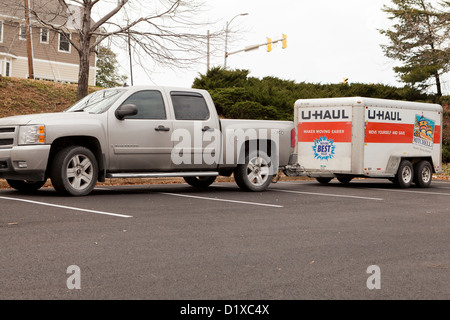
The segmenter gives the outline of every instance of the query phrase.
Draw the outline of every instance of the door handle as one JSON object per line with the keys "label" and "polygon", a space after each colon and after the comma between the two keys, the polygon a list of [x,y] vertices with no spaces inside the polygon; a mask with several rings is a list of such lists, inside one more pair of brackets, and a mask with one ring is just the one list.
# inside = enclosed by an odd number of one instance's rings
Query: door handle
{"label": "door handle", "polygon": [[161,124],[160,127],[159,125],[156,129],[155,127],[155,131],[170,131],[170,128],[162,126]]}
{"label": "door handle", "polygon": [[210,126],[206,126],[203,128],[202,129],[203,132],[209,131],[213,131],[215,129],[208,127]]}

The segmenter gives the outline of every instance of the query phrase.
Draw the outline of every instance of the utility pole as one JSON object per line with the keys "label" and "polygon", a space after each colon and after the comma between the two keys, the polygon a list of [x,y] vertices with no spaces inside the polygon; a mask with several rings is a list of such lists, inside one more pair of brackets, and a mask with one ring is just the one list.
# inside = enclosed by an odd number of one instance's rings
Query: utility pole
{"label": "utility pole", "polygon": [[26,24],[27,44],[28,65],[28,74],[29,74],[28,78],[30,79],[34,79],[34,68],[33,64],[32,47],[32,42],[31,35],[32,37],[31,28],[29,13],[29,8],[30,10],[29,4],[29,0],[24,0],[25,4],[25,14]]}
{"label": "utility pole", "polygon": [[228,50],[227,45],[228,47],[228,33],[230,32],[229,27],[231,23],[236,17],[241,16],[245,16],[249,14],[247,13],[242,13],[233,17],[230,21],[226,23],[225,34],[225,49],[224,64],[224,68],[225,70],[227,66]]}

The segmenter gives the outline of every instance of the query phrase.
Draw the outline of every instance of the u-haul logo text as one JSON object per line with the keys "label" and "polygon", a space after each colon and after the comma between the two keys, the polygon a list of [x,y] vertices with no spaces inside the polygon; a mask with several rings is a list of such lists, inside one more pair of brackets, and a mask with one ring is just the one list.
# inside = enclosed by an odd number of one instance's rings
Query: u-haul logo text
{"label": "u-haul logo text", "polygon": [[349,115],[347,114],[347,110],[341,109],[336,109],[332,110],[313,110],[315,111],[307,110],[308,111],[302,110],[301,115],[302,120],[312,120],[310,119],[319,120],[334,120],[343,119],[341,120],[349,119]]}
{"label": "u-haul logo text", "polygon": [[382,120],[387,121],[385,120],[396,121],[402,121],[402,119],[400,115],[400,112],[392,111],[386,111],[378,110],[380,111],[374,110],[368,110],[368,119],[375,120]]}

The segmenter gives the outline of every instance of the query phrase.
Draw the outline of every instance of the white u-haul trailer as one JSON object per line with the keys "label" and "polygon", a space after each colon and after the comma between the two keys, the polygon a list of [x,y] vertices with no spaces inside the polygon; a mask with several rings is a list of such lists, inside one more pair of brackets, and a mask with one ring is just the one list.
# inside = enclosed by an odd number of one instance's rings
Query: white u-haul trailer
{"label": "white u-haul trailer", "polygon": [[341,183],[348,183],[355,177],[387,178],[402,188],[407,188],[413,183],[420,187],[429,187],[433,173],[440,173],[442,169],[442,138],[443,108],[437,104],[422,103],[358,97],[345,98],[303,99],[296,101],[294,115],[298,139],[296,149],[298,156],[297,172],[301,171],[303,175],[316,178],[320,183],[327,183],[336,177]]}

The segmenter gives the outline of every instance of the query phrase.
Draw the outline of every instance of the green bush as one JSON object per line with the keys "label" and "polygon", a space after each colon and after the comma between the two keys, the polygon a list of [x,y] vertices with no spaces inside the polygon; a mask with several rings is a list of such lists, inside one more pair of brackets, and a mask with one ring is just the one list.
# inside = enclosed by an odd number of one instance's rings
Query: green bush
{"label": "green bush", "polygon": [[264,106],[257,102],[253,101],[242,101],[235,104],[229,109],[227,114],[230,118],[239,119],[256,119],[275,120],[279,118],[276,107],[270,106]]}
{"label": "green bush", "polygon": [[450,163],[450,147],[447,143],[447,145],[443,145],[442,155],[442,159],[443,163]]}

